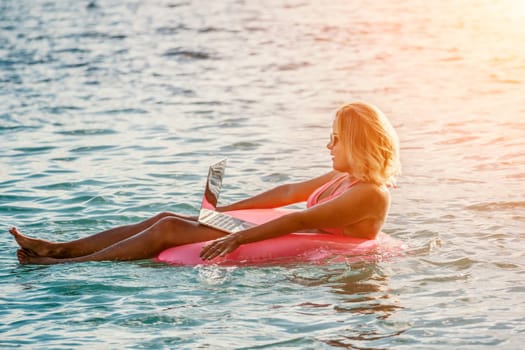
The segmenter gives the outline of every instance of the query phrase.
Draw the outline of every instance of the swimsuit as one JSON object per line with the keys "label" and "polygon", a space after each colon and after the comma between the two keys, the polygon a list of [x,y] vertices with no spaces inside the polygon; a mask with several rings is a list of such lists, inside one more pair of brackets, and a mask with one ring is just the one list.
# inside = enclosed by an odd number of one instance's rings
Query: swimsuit
{"label": "swimsuit", "polygon": [[[359,180],[356,180],[344,186],[339,185],[346,179],[347,175],[343,175],[325,183],[323,186],[322,186],[315,190],[309,197],[307,201],[307,208],[326,202],[335,198],[339,196],[345,192],[350,188],[359,182]],[[323,228],[322,231],[337,235],[343,235],[344,233],[342,228]],[[335,188],[334,192],[328,195],[323,198],[319,199],[319,198],[331,185]]]}

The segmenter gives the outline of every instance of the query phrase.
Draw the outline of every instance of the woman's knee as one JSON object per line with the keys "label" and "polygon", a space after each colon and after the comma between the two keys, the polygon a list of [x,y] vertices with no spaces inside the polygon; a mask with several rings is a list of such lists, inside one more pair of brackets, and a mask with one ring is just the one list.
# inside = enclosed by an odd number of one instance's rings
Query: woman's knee
{"label": "woman's knee", "polygon": [[165,218],[175,217],[178,216],[174,213],[170,212],[161,212],[159,213],[153,217],[153,221],[157,222]]}
{"label": "woman's knee", "polygon": [[168,216],[161,219],[154,225],[153,232],[155,236],[154,240],[163,246],[167,247],[172,246],[177,246],[183,244],[212,240],[224,236],[223,232],[212,229],[202,226],[195,222],[189,221],[176,216]]}
{"label": "woman's knee", "polygon": [[139,231],[141,231],[154,226],[155,225],[160,221],[166,218],[174,217],[174,214],[169,212],[162,212],[160,213],[155,215],[139,223],[135,224],[135,229]]}
{"label": "woman's knee", "polygon": [[178,245],[181,239],[180,234],[181,232],[185,232],[189,223],[182,219],[178,217],[174,216],[167,216],[160,219],[154,226],[154,233],[156,237],[155,240],[162,244],[166,244],[170,246]]}
{"label": "woman's knee", "polygon": [[160,230],[161,231],[166,233],[175,232],[179,229],[186,224],[186,222],[180,218],[176,216],[168,215],[165,216],[160,218],[159,219],[156,223],[156,225]]}

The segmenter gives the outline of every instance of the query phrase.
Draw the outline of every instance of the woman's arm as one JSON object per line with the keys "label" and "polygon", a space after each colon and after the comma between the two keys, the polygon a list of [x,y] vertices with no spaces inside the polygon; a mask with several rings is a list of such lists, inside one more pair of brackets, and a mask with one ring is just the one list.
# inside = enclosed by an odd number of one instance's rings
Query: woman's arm
{"label": "woman's arm", "polygon": [[333,171],[313,179],[297,183],[281,185],[262,193],[235,203],[217,208],[217,210],[221,212],[235,210],[276,208],[299,202],[306,201],[310,194],[325,183],[333,178],[337,173]]}
{"label": "woman's arm", "polygon": [[254,242],[308,229],[320,229],[328,227],[342,227],[354,224],[366,219],[375,218],[377,212],[382,210],[387,203],[381,189],[371,184],[361,184],[349,190],[337,198],[304,210],[288,214],[261,225],[217,239],[204,247],[201,253],[201,259],[212,259],[217,256],[223,256],[236,249],[239,245]]}

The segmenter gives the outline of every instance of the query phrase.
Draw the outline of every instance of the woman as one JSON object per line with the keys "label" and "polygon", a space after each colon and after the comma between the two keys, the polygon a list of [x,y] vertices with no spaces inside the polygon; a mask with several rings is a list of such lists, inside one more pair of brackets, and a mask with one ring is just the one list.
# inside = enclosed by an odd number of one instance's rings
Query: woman
{"label": "woman", "polygon": [[222,211],[261,208],[275,208],[307,200],[307,209],[287,214],[264,224],[233,234],[228,234],[199,224],[194,218],[172,213],[162,213],[137,224],[119,227],[84,238],[64,243],[56,243],[27,237],[14,228],[9,231],[20,246],[17,255],[21,264],[50,264],[72,262],[115,260],[134,260],[151,258],[169,247],[204,241],[212,241],[201,250],[202,259],[212,259],[217,256],[223,256],[234,250],[240,245],[300,231],[314,231],[372,239],[379,233],[386,219],[390,202],[388,187],[400,171],[398,139],[395,130],[382,112],[369,104],[358,102],[342,106],[337,112],[333,123],[330,141],[327,146],[331,153],[333,170],[325,175],[303,182],[279,186],[266,192],[218,209]]}

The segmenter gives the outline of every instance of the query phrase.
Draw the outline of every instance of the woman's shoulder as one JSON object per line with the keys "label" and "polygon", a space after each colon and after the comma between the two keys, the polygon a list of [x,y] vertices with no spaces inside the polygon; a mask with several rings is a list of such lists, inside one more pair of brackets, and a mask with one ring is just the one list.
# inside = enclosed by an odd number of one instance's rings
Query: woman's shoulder
{"label": "woman's shoulder", "polygon": [[388,204],[390,200],[390,193],[386,185],[381,185],[370,182],[359,182],[351,188],[353,194],[357,195],[368,202],[372,202],[376,205]]}

